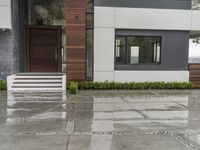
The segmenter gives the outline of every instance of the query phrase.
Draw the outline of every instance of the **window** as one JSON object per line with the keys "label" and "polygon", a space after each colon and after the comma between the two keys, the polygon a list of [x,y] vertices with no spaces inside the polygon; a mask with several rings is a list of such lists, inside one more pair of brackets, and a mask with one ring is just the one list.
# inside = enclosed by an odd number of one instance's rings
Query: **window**
{"label": "window", "polygon": [[94,11],[94,4],[93,0],[86,0],[86,9],[87,13],[93,13]]}
{"label": "window", "polygon": [[87,19],[87,28],[93,28],[93,14],[89,13],[88,13],[86,17],[87,17],[86,21]]}
{"label": "window", "polygon": [[87,0],[86,7],[86,38],[87,36],[86,45],[86,79],[88,80],[92,80],[93,78],[93,34],[94,18],[94,7],[93,0]]}
{"label": "window", "polygon": [[93,30],[91,29],[92,30],[87,29],[87,42],[85,43],[87,43],[86,47],[87,45],[86,58],[86,67],[87,65],[86,70],[87,80],[92,80],[93,74]]}
{"label": "window", "polygon": [[161,41],[161,37],[140,36],[117,36],[116,39],[115,59],[116,64],[124,64],[128,65],[141,64],[159,64],[160,62]]}
{"label": "window", "polygon": [[65,22],[65,0],[29,0],[29,23],[33,25],[63,25]]}
{"label": "window", "polygon": [[121,64],[123,64],[125,61],[125,55],[126,45],[126,41],[125,37],[118,37],[116,40],[116,63]]}

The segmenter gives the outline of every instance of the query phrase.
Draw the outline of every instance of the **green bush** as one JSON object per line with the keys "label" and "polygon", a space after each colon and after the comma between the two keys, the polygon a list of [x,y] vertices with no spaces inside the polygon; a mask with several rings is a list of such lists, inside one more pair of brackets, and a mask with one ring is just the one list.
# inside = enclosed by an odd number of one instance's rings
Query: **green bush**
{"label": "green bush", "polygon": [[74,81],[71,81],[68,86],[68,87],[70,94],[76,94],[78,90],[78,83]]}
{"label": "green bush", "polygon": [[193,89],[193,87],[192,83],[184,82],[132,82],[126,83],[110,82],[104,81],[106,82],[81,82],[77,83],[78,87],[78,89],[83,90],[110,90],[108,89],[117,90],[136,90],[153,89]]}
{"label": "green bush", "polygon": [[6,81],[0,80],[0,90],[7,90],[7,85]]}

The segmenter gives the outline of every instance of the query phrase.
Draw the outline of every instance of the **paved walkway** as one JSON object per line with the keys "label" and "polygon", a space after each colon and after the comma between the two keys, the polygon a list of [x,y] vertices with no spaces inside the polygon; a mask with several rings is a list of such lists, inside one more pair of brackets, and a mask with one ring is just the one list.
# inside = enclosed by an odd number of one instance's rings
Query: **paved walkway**
{"label": "paved walkway", "polygon": [[200,91],[196,90],[192,91],[157,91],[110,91],[82,92],[76,95],[69,96],[64,93],[28,93],[24,94],[16,93],[8,94],[4,93],[0,93],[0,150],[195,150],[200,149]]}

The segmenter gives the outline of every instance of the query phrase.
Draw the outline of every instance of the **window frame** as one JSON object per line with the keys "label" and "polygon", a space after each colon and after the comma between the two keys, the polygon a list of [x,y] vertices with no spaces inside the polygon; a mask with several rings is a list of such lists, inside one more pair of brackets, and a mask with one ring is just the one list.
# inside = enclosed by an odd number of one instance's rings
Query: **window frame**
{"label": "window frame", "polygon": [[[115,42],[114,51],[114,65],[117,66],[135,66],[150,65],[161,65],[162,63],[162,48],[163,50],[162,43],[162,36],[154,35],[156,36],[152,35],[116,35],[115,33],[115,40],[114,44]],[[160,38],[160,54],[159,63],[140,63],[140,61],[139,59],[139,63],[135,64],[132,64],[128,63],[128,38],[132,38],[130,37],[156,37]],[[116,41],[118,37],[123,38],[125,38],[125,62],[124,64],[116,62]],[[140,56],[140,50],[139,52],[139,58]]]}

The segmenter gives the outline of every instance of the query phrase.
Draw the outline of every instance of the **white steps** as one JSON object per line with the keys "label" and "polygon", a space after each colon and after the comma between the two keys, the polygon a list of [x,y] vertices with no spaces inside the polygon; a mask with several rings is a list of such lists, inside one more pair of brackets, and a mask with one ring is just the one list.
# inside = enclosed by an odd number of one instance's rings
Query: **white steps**
{"label": "white steps", "polygon": [[21,73],[13,75],[7,77],[8,91],[65,91],[66,89],[66,75],[61,73]]}

